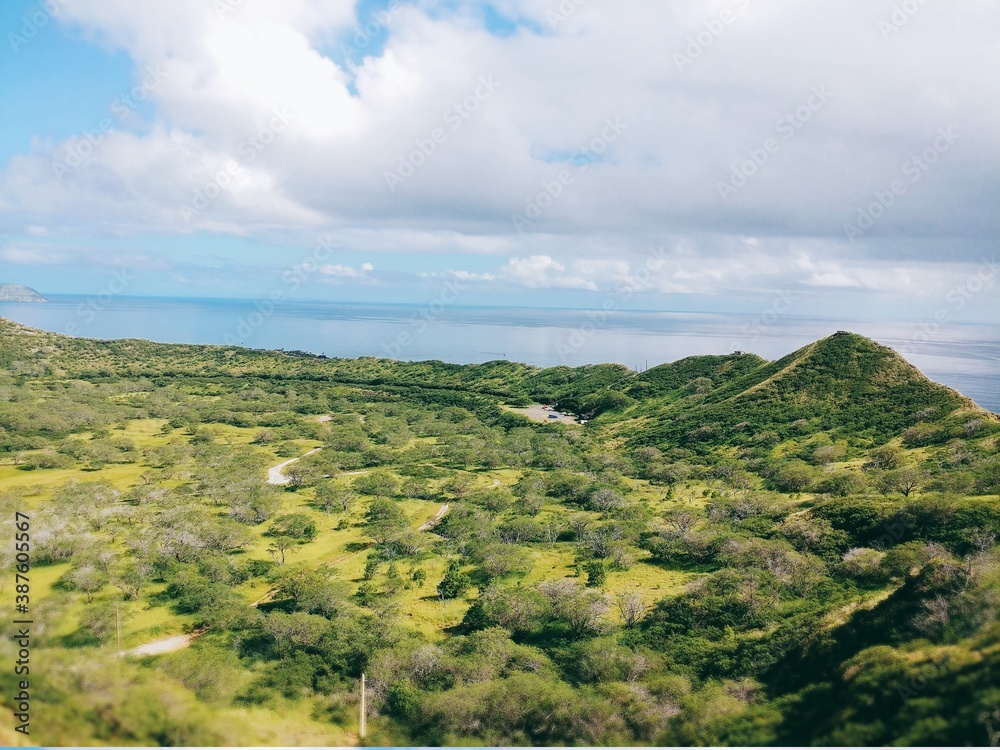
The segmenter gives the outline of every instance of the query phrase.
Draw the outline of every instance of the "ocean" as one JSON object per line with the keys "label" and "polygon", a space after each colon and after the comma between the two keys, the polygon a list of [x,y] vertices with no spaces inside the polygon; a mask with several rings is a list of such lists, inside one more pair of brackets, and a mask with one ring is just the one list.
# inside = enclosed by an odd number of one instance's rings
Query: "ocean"
{"label": "ocean", "polygon": [[0,316],[49,331],[96,338],[141,338],[165,343],[236,344],[259,349],[301,350],[334,357],[378,356],[406,360],[435,360],[464,364],[503,359],[543,366],[618,362],[637,370],[694,355],[748,351],[773,360],[841,329],[866,335],[900,352],[931,379],[956,389],[992,411],[1000,413],[1000,333],[995,326],[949,323],[934,325],[895,321],[839,321],[765,312],[756,316],[710,313],[449,306],[441,302],[422,305],[283,300],[278,304],[257,300],[50,295],[50,303],[0,303]]}

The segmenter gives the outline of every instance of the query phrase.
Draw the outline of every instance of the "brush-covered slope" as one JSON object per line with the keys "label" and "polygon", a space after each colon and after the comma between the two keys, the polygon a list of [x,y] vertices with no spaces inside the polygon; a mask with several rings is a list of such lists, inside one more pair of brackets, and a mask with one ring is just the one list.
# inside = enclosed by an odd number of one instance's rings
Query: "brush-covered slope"
{"label": "brush-covered slope", "polygon": [[971,401],[947,387],[932,382],[894,351],[858,334],[839,333],[807,346],[775,362],[765,362],[751,355],[691,358],[647,373],[649,378],[631,383],[628,394],[638,394],[644,387],[654,395],[615,415],[606,415],[605,420],[645,416],[643,434],[632,439],[643,444],[677,441],[683,442],[742,443],[764,433],[775,433],[780,437],[807,432],[836,431],[881,443],[896,436],[903,430],[921,421],[939,423],[960,409],[978,409]]}

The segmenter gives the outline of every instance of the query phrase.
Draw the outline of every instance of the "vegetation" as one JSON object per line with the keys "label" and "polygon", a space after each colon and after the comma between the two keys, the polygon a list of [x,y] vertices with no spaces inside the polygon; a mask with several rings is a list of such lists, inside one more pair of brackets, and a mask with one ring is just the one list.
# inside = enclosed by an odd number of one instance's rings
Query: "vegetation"
{"label": "vegetation", "polygon": [[[358,743],[358,679],[368,675],[369,742],[387,745],[986,744],[999,722],[1000,420],[947,388],[931,383],[894,353],[857,335],[834,335],[772,364],[750,354],[691,358],[636,374],[618,365],[540,369],[505,361],[469,366],[321,358],[296,353],[65,338],[0,320],[0,504],[10,540],[15,510],[31,515],[32,690],[38,718],[31,739],[41,744],[346,745]],[[589,420],[586,425],[536,423],[501,407],[545,402]],[[135,648],[186,633],[190,646],[154,656]],[[13,543],[0,546],[6,595],[12,596]],[[18,693],[12,672],[0,672],[4,706]],[[268,468],[293,458],[282,484],[268,484]],[[14,660],[13,625],[5,624],[2,657]],[[7,722],[0,735],[10,746],[17,738]],[[124,655],[116,654],[116,607]]]}

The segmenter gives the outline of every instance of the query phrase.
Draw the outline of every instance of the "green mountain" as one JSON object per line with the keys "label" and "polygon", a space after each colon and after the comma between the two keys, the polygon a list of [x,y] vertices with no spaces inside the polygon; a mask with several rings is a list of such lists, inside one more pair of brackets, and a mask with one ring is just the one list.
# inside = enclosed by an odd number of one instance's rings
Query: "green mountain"
{"label": "green mountain", "polygon": [[754,355],[736,354],[723,357],[695,357],[652,369],[630,380],[621,391],[636,403],[603,417],[604,422],[642,418],[642,433],[629,439],[635,444],[670,442],[744,445],[766,434],[782,439],[807,433],[823,432],[881,443],[898,436],[904,429],[927,421],[941,426],[951,417],[958,418],[965,411],[979,409],[972,401],[944,386],[934,383],[891,349],[857,334],[839,333],[809,345],[775,362],[767,362]]}
{"label": "green mountain", "polygon": [[48,300],[33,289],[24,285],[9,283],[0,283],[0,301],[17,302],[47,302]]}

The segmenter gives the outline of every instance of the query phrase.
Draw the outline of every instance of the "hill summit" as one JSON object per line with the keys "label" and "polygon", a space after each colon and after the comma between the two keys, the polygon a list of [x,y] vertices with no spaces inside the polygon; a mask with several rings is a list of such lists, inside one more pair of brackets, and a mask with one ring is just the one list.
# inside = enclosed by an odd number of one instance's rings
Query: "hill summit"
{"label": "hill summit", "polygon": [[[794,433],[836,430],[882,442],[896,436],[904,429],[922,421],[939,421],[960,410],[980,410],[972,401],[953,390],[933,382],[892,349],[860,335],[840,331],[770,363],[753,355],[737,354],[721,357],[696,357],[655,368],[636,378],[626,393],[640,401],[621,416],[645,416],[657,423],[649,427],[659,439],[737,443],[767,432],[783,437]],[[655,392],[652,398],[642,399],[643,392]]]}

